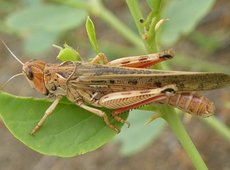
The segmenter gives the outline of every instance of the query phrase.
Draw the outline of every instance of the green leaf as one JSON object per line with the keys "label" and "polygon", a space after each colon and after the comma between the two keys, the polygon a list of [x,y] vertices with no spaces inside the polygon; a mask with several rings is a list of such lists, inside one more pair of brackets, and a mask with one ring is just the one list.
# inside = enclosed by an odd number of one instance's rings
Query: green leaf
{"label": "green leaf", "polygon": [[89,16],[88,15],[86,22],[86,28],[87,34],[91,44],[94,49],[97,55],[98,52],[99,53],[98,45],[96,37],[95,29],[93,21],[91,20]]}
{"label": "green leaf", "polygon": [[127,129],[124,125],[124,127],[121,131],[126,133],[122,133],[117,136],[116,139],[122,143],[121,148],[121,153],[125,155],[130,155],[136,153],[141,150],[142,150],[155,140],[162,131],[166,124],[164,120],[160,119],[154,120],[155,121],[148,125],[145,125],[145,124],[149,118],[153,115],[153,112],[140,110],[134,110],[130,112],[128,120],[131,124],[130,128]]}
{"label": "green leaf", "polygon": [[59,60],[64,61],[78,61],[82,60],[80,58],[80,54],[75,50],[71,47],[66,44],[64,44],[64,48],[61,48],[60,46],[60,50],[61,49],[57,57]]}
{"label": "green leaf", "polygon": [[185,35],[191,32],[196,26],[202,18],[206,15],[213,5],[215,1],[216,0],[201,0],[203,1],[197,0],[171,0],[173,1],[168,1],[168,3],[163,12],[163,16],[161,17],[166,18],[170,20],[162,26],[161,30],[162,30],[160,39],[162,44],[170,46],[171,45],[177,41],[182,35]]}
{"label": "green leaf", "polygon": [[[0,116],[7,127],[14,136],[26,145],[32,149],[43,154],[50,155],[54,155],[64,157],[69,157],[79,155],[96,149],[112,139],[116,133],[105,125],[103,119],[72,104],[67,102],[59,103],[53,114],[48,118],[40,130],[34,137],[30,135],[31,131],[42,116],[51,103],[50,101],[42,99],[38,99],[19,97],[14,96],[4,93],[0,93]],[[122,125],[113,120],[112,123],[118,127]]]}
{"label": "green leaf", "polygon": [[47,6],[35,6],[18,11],[8,16],[6,20],[6,24],[13,30],[17,32],[25,32],[36,29],[36,30],[43,29],[41,30],[53,31],[57,32],[58,31],[62,31],[73,28],[78,26],[83,22],[85,18],[87,13],[85,11],[65,6],[49,5],[45,5]]}

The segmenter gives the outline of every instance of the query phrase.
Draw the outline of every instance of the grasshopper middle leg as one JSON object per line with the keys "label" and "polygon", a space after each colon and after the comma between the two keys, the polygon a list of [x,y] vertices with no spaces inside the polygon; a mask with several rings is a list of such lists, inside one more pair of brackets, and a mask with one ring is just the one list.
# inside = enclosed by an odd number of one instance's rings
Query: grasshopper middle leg
{"label": "grasshopper middle leg", "polygon": [[74,102],[76,103],[75,104],[88,111],[95,114],[96,115],[103,118],[105,123],[106,123],[107,126],[113,130],[118,133],[121,131],[110,122],[108,117],[106,113],[98,109],[88,106],[83,103],[83,101],[79,100]]}

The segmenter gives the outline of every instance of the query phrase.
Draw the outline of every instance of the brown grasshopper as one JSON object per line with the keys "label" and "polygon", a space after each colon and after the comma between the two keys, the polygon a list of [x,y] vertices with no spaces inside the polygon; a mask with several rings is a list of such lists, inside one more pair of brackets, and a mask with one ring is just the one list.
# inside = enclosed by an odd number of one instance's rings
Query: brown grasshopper
{"label": "brown grasshopper", "polygon": [[[171,59],[174,55],[173,50],[164,51],[159,53],[137,56],[126,57],[108,62],[107,58],[104,54],[100,53],[91,62],[70,61],[59,64],[50,64],[40,60],[32,60],[25,63],[21,62],[10,50],[4,42],[4,44],[9,51],[23,66],[22,71],[19,75],[25,75],[30,84],[40,93],[50,97],[54,97],[55,99],[31,133],[33,136],[40,128],[46,119],[53,111],[63,96],[65,96],[72,102],[78,106],[103,118],[106,125],[117,132],[120,131],[110,121],[106,113],[98,108],[103,107],[108,108],[113,110],[112,116],[118,121],[130,125],[127,121],[118,116],[123,112],[128,111],[151,103],[168,104],[195,115],[206,117],[212,115],[214,111],[214,107],[213,103],[203,96],[193,93],[196,91],[210,90],[228,86],[230,83],[230,76],[222,73],[185,72],[177,71],[169,71],[146,69],[145,68],[166,60]],[[104,62],[104,65],[99,64],[101,60]]]}

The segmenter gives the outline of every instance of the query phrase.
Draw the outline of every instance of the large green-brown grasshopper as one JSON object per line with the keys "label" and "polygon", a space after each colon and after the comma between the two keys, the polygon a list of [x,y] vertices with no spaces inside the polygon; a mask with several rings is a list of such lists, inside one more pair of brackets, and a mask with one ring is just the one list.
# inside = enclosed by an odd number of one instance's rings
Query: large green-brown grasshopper
{"label": "large green-brown grasshopper", "polygon": [[[119,129],[114,126],[110,121],[106,113],[100,110],[100,107],[108,108],[113,110],[112,116],[119,122],[130,124],[126,120],[122,119],[119,114],[151,103],[166,104],[173,106],[192,114],[205,117],[214,114],[214,107],[213,103],[203,96],[199,95],[194,92],[221,88],[230,85],[230,76],[222,73],[187,72],[175,71],[169,71],[146,69],[145,68],[166,60],[171,59],[174,55],[173,50],[164,51],[159,53],[138,56],[126,57],[108,62],[107,58],[104,54],[100,53],[91,62],[69,61],[58,64],[50,64],[40,60],[32,60],[25,63],[21,62],[10,50],[4,43],[6,47],[15,58],[23,65],[21,74],[25,75],[30,84],[40,93],[50,97],[54,97],[54,101],[46,111],[44,115],[30,134],[35,134],[43,124],[46,119],[53,111],[61,99],[65,96],[72,102],[82,108],[103,118],[107,126],[119,133]],[[99,64],[101,60],[105,65]]]}

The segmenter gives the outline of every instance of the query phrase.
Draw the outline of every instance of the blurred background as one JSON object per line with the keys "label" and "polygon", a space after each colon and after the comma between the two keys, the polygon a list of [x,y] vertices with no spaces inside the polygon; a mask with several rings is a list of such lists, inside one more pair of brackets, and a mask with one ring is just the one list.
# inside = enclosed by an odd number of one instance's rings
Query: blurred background
{"label": "blurred background", "polygon": [[[85,28],[86,17],[90,16],[94,23],[100,50],[112,59],[125,56],[142,54],[146,53],[139,44],[123,34],[107,20],[105,14],[81,4],[79,0],[71,0],[67,1],[53,0],[48,1],[36,0],[32,1],[26,0],[0,0],[0,37],[20,59],[24,62],[34,58],[39,58],[49,62],[59,62],[56,58],[59,50],[53,48],[52,44],[62,45],[66,43],[79,51],[82,57],[86,60],[96,55],[89,42]],[[129,129],[125,127],[115,140],[92,152],[71,158],[62,158],[42,155],[30,149],[14,138],[0,120],[0,169],[5,170],[17,169],[24,170],[50,169],[55,170],[65,169],[72,170],[115,169],[130,170],[143,169],[147,170],[158,169],[195,169],[190,160],[172,132],[163,121],[158,120],[149,127],[144,126],[151,113],[138,115],[138,111],[133,111],[128,118],[132,125]],[[164,0],[162,6],[161,18],[168,18],[169,20],[161,26],[157,35],[157,43],[160,50],[171,48],[176,49],[176,57],[162,66],[166,69],[192,71],[209,71],[229,73],[230,55],[230,0],[205,0],[201,1],[179,0],[170,1]],[[188,132],[206,163],[210,169],[230,169],[230,131],[225,137],[208,123],[198,118],[189,118],[183,114],[181,118]],[[230,93],[229,88],[204,93],[216,104],[216,116],[225,126],[230,127]],[[112,1],[103,0],[104,8],[117,18],[138,37],[138,33],[125,1],[121,0]],[[21,71],[21,65],[14,60],[4,46],[0,43],[0,84],[4,83],[8,78]],[[8,84],[4,91],[22,96],[44,97],[34,92],[24,78],[20,77]],[[150,1],[139,1],[143,12],[147,17]],[[97,0],[90,0],[83,3],[92,3]]]}

